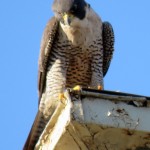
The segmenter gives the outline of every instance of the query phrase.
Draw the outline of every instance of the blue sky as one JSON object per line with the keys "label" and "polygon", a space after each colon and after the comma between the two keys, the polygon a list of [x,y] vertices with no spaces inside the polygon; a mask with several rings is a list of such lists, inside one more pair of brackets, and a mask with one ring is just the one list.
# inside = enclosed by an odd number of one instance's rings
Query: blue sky
{"label": "blue sky", "polygon": [[[22,1],[18,0],[9,1],[0,0],[0,56],[1,54],[0,63],[0,90],[1,110],[0,108],[1,120],[0,127],[1,131],[0,142],[1,140],[0,149],[7,150],[21,150],[33,122],[37,109],[38,104],[37,89],[37,63],[39,52],[41,36],[42,36],[43,30],[48,20],[53,14],[51,8],[52,0],[39,1],[33,0],[26,0]],[[150,63],[150,46],[149,48],[150,40],[150,12],[149,8],[150,4],[150,0],[114,0],[116,1],[108,0],[88,0],[88,1],[94,9],[101,17],[103,21],[109,21],[113,26],[115,33],[115,50],[113,59],[109,71],[105,78],[105,89],[110,90],[126,92],[150,96],[150,71],[149,67]]]}

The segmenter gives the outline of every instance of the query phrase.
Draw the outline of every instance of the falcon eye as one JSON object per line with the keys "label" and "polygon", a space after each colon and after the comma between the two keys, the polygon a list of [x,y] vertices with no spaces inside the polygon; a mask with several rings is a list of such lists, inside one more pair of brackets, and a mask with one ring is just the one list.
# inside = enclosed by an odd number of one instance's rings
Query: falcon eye
{"label": "falcon eye", "polygon": [[75,11],[78,7],[77,4],[74,4],[73,8]]}
{"label": "falcon eye", "polygon": [[69,12],[73,14],[73,13],[76,11],[72,10]]}
{"label": "falcon eye", "polygon": [[73,7],[72,7],[70,12],[73,13],[76,11],[77,11],[78,7],[77,4],[74,4]]}

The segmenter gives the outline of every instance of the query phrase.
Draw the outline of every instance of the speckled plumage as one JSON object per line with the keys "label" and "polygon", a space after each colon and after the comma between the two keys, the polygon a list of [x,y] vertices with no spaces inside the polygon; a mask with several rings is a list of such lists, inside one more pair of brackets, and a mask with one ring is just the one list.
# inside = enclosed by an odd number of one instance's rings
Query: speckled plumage
{"label": "speckled plumage", "polygon": [[109,67],[112,56],[113,51],[114,39],[113,31],[111,26],[108,22],[103,24],[101,20],[88,4],[87,4],[85,8],[86,14],[84,19],[75,18],[72,25],[68,26],[63,24],[54,17],[49,21],[46,27],[41,45],[41,50],[39,60],[39,110],[31,130],[28,138],[24,147],[25,150],[33,149],[36,143],[46,124],[50,118],[54,111],[59,101],[58,98],[59,94],[63,92],[67,87],[71,88],[77,85],[84,87],[96,88],[99,86],[103,86],[103,77],[106,73]]}

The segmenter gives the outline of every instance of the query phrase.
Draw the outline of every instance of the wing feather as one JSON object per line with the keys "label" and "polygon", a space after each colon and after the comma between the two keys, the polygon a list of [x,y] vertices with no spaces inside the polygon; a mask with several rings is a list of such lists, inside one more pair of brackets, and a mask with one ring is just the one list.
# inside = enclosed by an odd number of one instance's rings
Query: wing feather
{"label": "wing feather", "polygon": [[[54,18],[50,19],[45,29],[43,36],[40,50],[39,61],[38,79],[38,83],[39,97],[39,103],[41,98],[44,88],[45,88],[46,76],[48,61],[50,54],[50,52],[52,48],[54,40],[55,40],[56,34],[58,27],[58,21],[53,17]],[[23,150],[29,150],[34,149],[34,147],[39,137],[39,134],[41,134],[43,127],[46,124],[44,118],[43,120],[43,115],[39,110],[38,112],[35,119],[29,134],[25,144],[23,148]],[[42,127],[41,125],[42,123]]]}
{"label": "wing feather", "polygon": [[44,31],[41,44],[39,59],[39,63],[38,78],[38,85],[39,99],[39,103],[41,98],[44,88],[45,88],[45,87],[47,67],[48,65],[48,61],[52,47],[55,39],[58,28],[58,22],[55,18],[54,16],[48,23]]}
{"label": "wing feather", "polygon": [[111,60],[112,60],[114,49],[114,33],[112,25],[108,22],[103,22],[103,46],[104,50],[103,55],[103,76],[105,76],[109,68]]}

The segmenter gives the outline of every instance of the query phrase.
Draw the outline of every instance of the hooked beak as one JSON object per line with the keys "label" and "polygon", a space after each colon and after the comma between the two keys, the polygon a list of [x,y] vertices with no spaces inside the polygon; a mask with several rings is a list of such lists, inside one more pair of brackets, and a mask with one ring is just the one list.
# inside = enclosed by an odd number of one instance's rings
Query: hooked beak
{"label": "hooked beak", "polygon": [[70,26],[71,23],[74,17],[73,15],[68,13],[64,13],[63,18],[65,26],[66,25]]}

